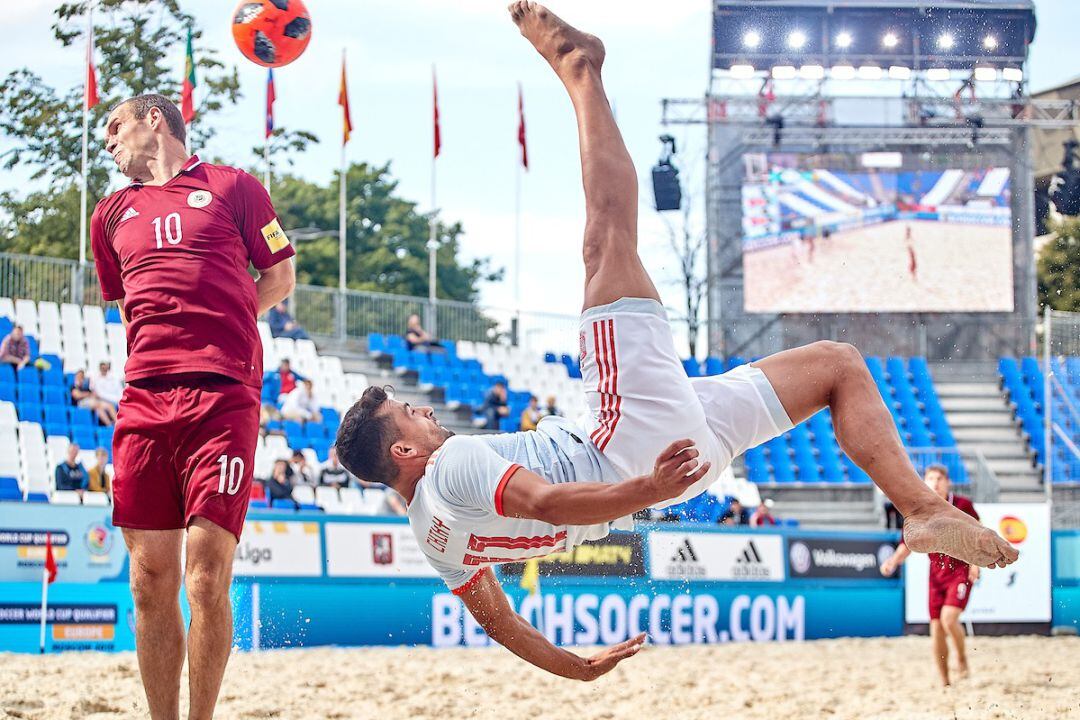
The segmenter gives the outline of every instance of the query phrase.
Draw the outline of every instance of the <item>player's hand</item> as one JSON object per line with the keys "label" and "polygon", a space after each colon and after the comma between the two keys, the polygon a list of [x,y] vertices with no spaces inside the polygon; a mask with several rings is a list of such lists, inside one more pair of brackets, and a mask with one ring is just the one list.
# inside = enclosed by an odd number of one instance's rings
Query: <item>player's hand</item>
{"label": "player's hand", "polygon": [[975,584],[978,580],[980,576],[980,568],[975,565],[970,565],[968,575],[969,584]]}
{"label": "player's hand", "polygon": [[897,564],[894,558],[890,557],[881,563],[880,570],[881,574],[886,577],[893,575],[897,568]]}
{"label": "player's hand", "polygon": [[579,678],[584,681],[591,681],[609,672],[621,661],[637,654],[644,645],[646,634],[642,633],[626,641],[606,648],[600,652],[588,658],[584,658]]}
{"label": "player's hand", "polygon": [[698,463],[699,452],[691,439],[682,439],[674,442],[661,452],[654,465],[653,473],[648,477],[648,481],[655,494],[657,502],[677,497],[693,484],[705,476],[711,467],[711,462]]}

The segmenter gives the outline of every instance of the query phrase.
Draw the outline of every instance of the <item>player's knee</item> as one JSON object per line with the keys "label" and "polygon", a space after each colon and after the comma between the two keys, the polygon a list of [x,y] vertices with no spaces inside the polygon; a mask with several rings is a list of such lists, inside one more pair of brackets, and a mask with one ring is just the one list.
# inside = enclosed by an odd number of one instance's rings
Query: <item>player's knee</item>
{"label": "player's knee", "polygon": [[163,607],[168,603],[177,601],[180,587],[181,575],[179,567],[173,563],[159,564],[139,560],[132,563],[130,571],[130,583],[132,595],[137,609]]}
{"label": "player's knee", "polygon": [[189,602],[194,606],[208,607],[218,605],[227,600],[231,578],[229,563],[221,562],[216,559],[206,559],[196,562],[190,562],[185,578],[185,586]]}
{"label": "player's knee", "polygon": [[857,374],[867,374],[866,363],[857,348],[849,343],[830,341],[820,341],[813,344],[815,349],[827,366],[835,368],[839,376],[849,376]]}

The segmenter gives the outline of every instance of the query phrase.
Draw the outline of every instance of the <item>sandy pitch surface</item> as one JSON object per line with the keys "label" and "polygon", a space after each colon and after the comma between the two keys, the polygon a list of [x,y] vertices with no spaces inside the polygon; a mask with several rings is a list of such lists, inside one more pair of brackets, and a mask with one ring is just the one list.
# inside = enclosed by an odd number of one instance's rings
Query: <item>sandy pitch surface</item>
{"label": "sandy pitch surface", "polygon": [[[811,261],[806,244],[799,251],[784,245],[744,255],[745,307],[748,312],[811,312],[1012,311],[1012,256],[1010,228],[921,221],[896,221],[833,234],[828,240],[816,239]],[[905,227],[912,228],[912,242],[917,260],[917,278],[910,276]]]}
{"label": "sandy pitch surface", "polygon": [[[945,690],[937,685],[927,637],[844,639],[809,642],[650,648],[591,685],[563,680],[534,669],[502,649],[316,649],[237,654],[231,659],[218,708],[218,718],[318,718],[439,719],[570,718],[574,720],[736,718],[745,719],[810,718],[951,720],[1080,718],[1080,638],[972,638],[969,647],[973,677]],[[0,718],[97,720],[147,717],[134,654],[75,653],[52,656],[0,655]]]}

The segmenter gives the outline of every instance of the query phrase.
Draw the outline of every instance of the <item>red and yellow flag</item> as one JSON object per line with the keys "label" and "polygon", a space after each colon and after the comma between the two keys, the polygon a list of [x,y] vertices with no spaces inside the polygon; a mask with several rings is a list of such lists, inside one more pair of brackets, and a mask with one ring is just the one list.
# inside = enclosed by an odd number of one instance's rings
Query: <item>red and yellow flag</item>
{"label": "red and yellow flag", "polygon": [[342,67],[338,103],[342,108],[343,114],[343,145],[349,141],[352,129],[351,117],[347,89],[345,56],[343,52]]}
{"label": "red and yellow flag", "polygon": [[190,124],[194,118],[196,113],[194,105],[193,92],[196,85],[196,74],[193,53],[193,43],[192,30],[189,25],[187,37],[185,68],[182,87],[181,106],[181,113],[185,124]]}

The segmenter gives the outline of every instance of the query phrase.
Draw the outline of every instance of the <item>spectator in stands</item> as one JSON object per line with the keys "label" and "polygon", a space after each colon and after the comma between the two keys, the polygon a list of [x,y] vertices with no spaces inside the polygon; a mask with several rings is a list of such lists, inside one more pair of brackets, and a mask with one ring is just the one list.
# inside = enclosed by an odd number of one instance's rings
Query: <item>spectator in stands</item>
{"label": "spectator in stands", "polygon": [[311,380],[305,378],[289,393],[282,404],[281,415],[284,419],[292,421],[321,423],[322,419],[318,404],[313,393],[313,384]]}
{"label": "spectator in stands", "polygon": [[524,431],[531,430],[536,430],[539,420],[544,416],[539,406],[538,399],[535,395],[530,395],[529,404],[522,412],[520,419],[520,430]]}
{"label": "spectator in stands", "polygon": [[288,310],[284,302],[280,302],[268,311],[267,319],[273,338],[310,339],[303,327],[298,324]]}
{"label": "spectator in stands", "polygon": [[282,359],[278,368],[279,382],[279,389],[278,402],[281,403],[288,395],[304,378],[300,375],[292,371],[289,359]]}
{"label": "spectator in stands", "polygon": [[88,490],[94,492],[102,492],[111,494],[111,476],[107,470],[108,458],[108,453],[104,447],[98,447],[95,452],[95,465],[89,470],[88,477]]}
{"label": "spectator in stands", "polygon": [[294,484],[294,474],[292,469],[288,460],[282,458],[275,461],[271,475],[266,484],[267,493],[271,501],[281,499],[285,499],[292,500],[292,491]]}
{"label": "spectator in stands", "polygon": [[90,388],[98,398],[114,406],[118,406],[124,392],[124,383],[111,370],[111,362],[102,360],[99,364],[99,372],[90,378]]}
{"label": "spectator in stands", "polygon": [[557,407],[555,395],[549,395],[546,400],[545,405],[541,410],[543,416],[562,416],[563,414],[561,410]]}
{"label": "spectator in stands", "polygon": [[314,471],[308,463],[307,459],[301,450],[294,450],[292,456],[290,463],[294,485],[301,484],[314,487],[317,484]]}
{"label": "spectator in stands", "polygon": [[774,504],[771,499],[764,499],[752,515],[749,523],[751,527],[774,526],[778,524],[777,519],[772,515],[771,510]]}
{"label": "spectator in stands", "polygon": [[732,498],[727,509],[721,516],[718,524],[736,526],[747,525],[749,522],[749,514],[737,498]]}
{"label": "spectator in stands", "polygon": [[884,506],[885,525],[886,529],[894,529],[901,530],[903,526],[903,518],[891,501],[886,500]]}
{"label": "spectator in stands", "polygon": [[78,369],[74,376],[70,393],[72,405],[82,408],[89,409],[95,412],[101,424],[107,426],[111,426],[115,424],[117,413],[116,405],[103,400],[97,396],[91,388],[90,382],[84,370]]}
{"label": "spectator in stands", "polygon": [[330,486],[340,489],[349,486],[351,482],[351,475],[340,463],[335,446],[330,446],[327,461],[323,465],[319,474],[319,485]]}
{"label": "spectator in stands", "polygon": [[88,474],[85,468],[79,460],[79,444],[71,443],[68,447],[65,460],[57,465],[54,474],[56,490],[77,491],[81,495],[88,485]]}
{"label": "spectator in stands", "polygon": [[406,330],[404,337],[407,349],[414,350],[419,348],[430,351],[431,348],[436,348],[443,349],[442,344],[435,339],[422,327],[419,315],[413,314],[408,317]]}
{"label": "spectator in stands", "polygon": [[500,419],[509,416],[509,408],[507,400],[507,392],[505,384],[498,380],[486,395],[481,410],[486,420],[484,428],[498,431]]}
{"label": "spectator in stands", "polygon": [[12,364],[19,371],[28,365],[31,359],[29,343],[25,336],[22,325],[15,325],[9,334],[0,343],[0,363]]}

